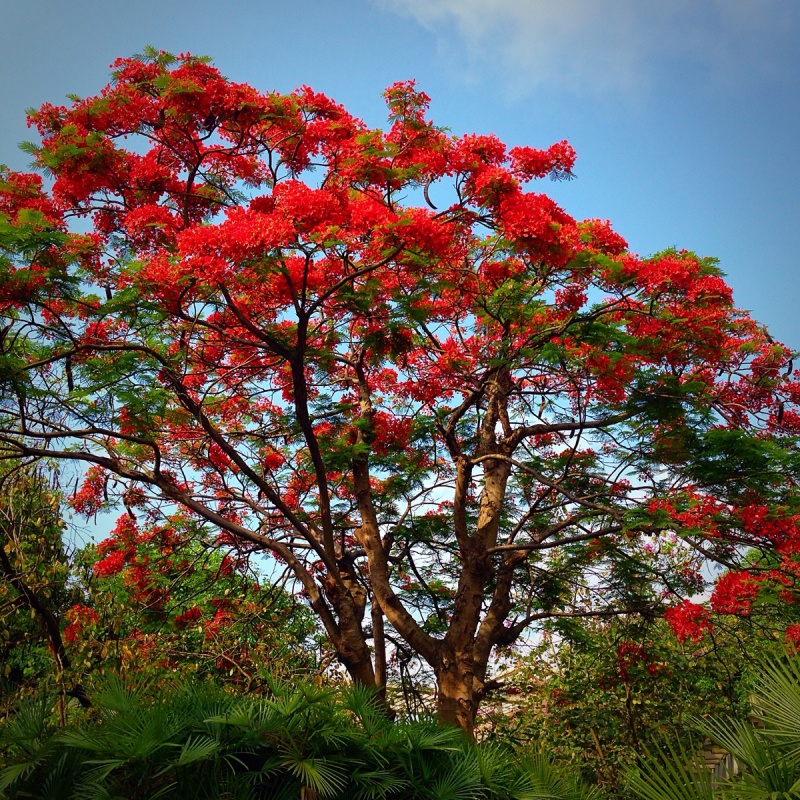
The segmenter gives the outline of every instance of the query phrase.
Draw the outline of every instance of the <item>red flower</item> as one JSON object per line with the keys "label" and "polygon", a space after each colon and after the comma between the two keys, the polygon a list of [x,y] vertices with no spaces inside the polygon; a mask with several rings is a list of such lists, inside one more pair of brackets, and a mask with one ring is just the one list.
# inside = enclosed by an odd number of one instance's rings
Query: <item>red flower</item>
{"label": "red flower", "polygon": [[711,605],[713,610],[720,613],[746,615],[750,613],[753,599],[758,595],[760,586],[758,581],[747,573],[737,573],[729,572],[718,580],[711,599]]}
{"label": "red flower", "polygon": [[78,513],[88,517],[100,510],[105,500],[106,472],[101,466],[92,466],[87,469],[81,489],[68,501],[73,509]]}
{"label": "red flower", "polygon": [[183,629],[196,622],[202,617],[202,610],[198,606],[194,606],[183,613],[176,616],[173,621],[177,629]]}
{"label": "red flower", "polygon": [[800,624],[794,624],[786,627],[785,635],[787,644],[795,653],[800,651]]}
{"label": "red flower", "polygon": [[664,617],[681,643],[690,637],[695,644],[700,640],[706,631],[710,630],[711,624],[708,618],[709,612],[703,607],[684,599],[679,605],[668,608]]}
{"label": "red flower", "polygon": [[117,550],[111,553],[101,560],[96,562],[93,569],[96,576],[101,577],[109,577],[118,574],[125,567],[125,552]]}

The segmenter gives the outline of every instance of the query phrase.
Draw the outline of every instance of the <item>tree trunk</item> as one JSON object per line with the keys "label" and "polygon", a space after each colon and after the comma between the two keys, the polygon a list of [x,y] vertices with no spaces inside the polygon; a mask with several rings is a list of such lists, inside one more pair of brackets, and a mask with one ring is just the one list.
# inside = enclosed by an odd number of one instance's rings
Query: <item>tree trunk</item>
{"label": "tree trunk", "polygon": [[336,612],[339,628],[338,635],[333,642],[339,659],[345,667],[356,685],[375,689],[376,683],[372,657],[362,626],[362,611],[349,595],[345,596],[335,594],[335,583],[331,581],[332,586],[326,587],[329,597]]}
{"label": "tree trunk", "polygon": [[463,653],[459,656],[451,652],[443,655],[435,671],[437,682],[437,717],[440,724],[458,726],[470,738],[474,738],[474,727],[477,710],[477,705],[471,653]]}

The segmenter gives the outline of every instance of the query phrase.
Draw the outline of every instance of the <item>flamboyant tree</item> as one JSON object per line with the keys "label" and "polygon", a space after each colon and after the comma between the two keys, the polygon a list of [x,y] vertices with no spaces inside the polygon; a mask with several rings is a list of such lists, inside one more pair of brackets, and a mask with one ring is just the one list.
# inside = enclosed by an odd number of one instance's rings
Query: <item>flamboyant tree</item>
{"label": "flamboyant tree", "polygon": [[736,568],[742,544],[778,549],[780,565],[743,574],[734,594],[748,602],[767,585],[790,592],[797,537],[794,439],[800,420],[789,352],[739,309],[713,261],[677,250],[642,259],[602,220],[576,221],[547,196],[525,188],[534,178],[571,176],[575,153],[565,141],[543,150],[505,147],[494,135],[452,136],[427,120],[427,98],[409,81],[388,88],[389,129],[372,130],[331,100],[305,87],[290,94],[266,93],[226,79],[204,59],[151,52],[113,64],[113,81],[99,95],[30,114],[42,140],[28,149],[53,181],[46,191],[36,175],[4,173],[0,189],[2,334],[0,338],[0,446],[3,457],[73,459],[89,466],[74,505],[85,513],[116,500],[127,507],[126,537],[180,514],[241,556],[262,551],[289,570],[354,681],[382,689],[392,652],[411,652],[435,674],[440,718],[471,730],[480,700],[491,688],[490,657],[543,619],[656,611],[666,603],[684,636],[705,626],[704,609],[687,603],[704,583],[699,564],[708,557]]}

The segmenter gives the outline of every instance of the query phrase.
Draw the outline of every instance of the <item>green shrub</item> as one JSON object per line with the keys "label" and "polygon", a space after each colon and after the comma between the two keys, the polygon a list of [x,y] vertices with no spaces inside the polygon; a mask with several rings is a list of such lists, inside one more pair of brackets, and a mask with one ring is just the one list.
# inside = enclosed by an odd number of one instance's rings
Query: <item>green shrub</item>
{"label": "green shrub", "polygon": [[630,791],[643,800],[713,800],[718,797],[739,800],[794,800],[800,797],[800,660],[796,654],[781,658],[773,657],[762,662],[755,681],[753,717],[750,722],[723,718],[697,720],[700,731],[728,751],[736,760],[739,772],[715,783],[708,770],[686,751],[667,748],[660,759],[649,759],[629,775]]}
{"label": "green shrub", "polygon": [[74,710],[74,720],[65,728],[56,725],[52,698],[42,697],[19,707],[0,735],[4,767],[0,773],[0,791],[9,800],[25,798],[99,800],[188,800],[204,800],[317,797],[327,799],[419,798],[423,800],[591,800],[598,795],[582,788],[573,776],[559,772],[542,754],[521,757],[498,745],[477,746],[466,741],[459,729],[438,727],[433,721],[391,723],[368,694],[355,689],[343,692],[307,685],[275,685],[265,698],[235,696],[208,682],[182,686],[126,685],[114,679],[93,696],[90,710]]}

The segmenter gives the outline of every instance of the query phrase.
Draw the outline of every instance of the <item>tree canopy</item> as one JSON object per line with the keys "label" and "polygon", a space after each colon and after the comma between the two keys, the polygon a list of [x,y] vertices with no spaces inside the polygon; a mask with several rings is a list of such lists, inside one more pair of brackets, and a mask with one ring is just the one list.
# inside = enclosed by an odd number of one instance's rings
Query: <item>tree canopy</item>
{"label": "tree canopy", "polygon": [[[230,550],[234,560],[266,552],[313,608],[342,664],[356,683],[382,690],[393,654],[409,651],[435,675],[440,718],[471,731],[480,701],[492,689],[492,652],[513,644],[540,621],[664,611],[682,637],[699,636],[708,624],[706,609],[689,601],[706,583],[703,563],[717,560],[730,570],[711,599],[717,610],[743,614],[758,598],[792,596],[797,564],[798,386],[789,351],[739,308],[713,259],[676,249],[640,258],[604,220],[576,221],[545,194],[527,188],[536,178],[571,178],[576,154],[566,141],[541,149],[505,146],[495,135],[452,135],[428,119],[428,98],[410,81],[387,88],[388,129],[374,131],[333,101],[307,87],[282,95],[226,80],[205,58],[151,51],[113,64],[113,81],[96,96],[38,109],[29,118],[41,141],[27,146],[38,168],[53,179],[3,171],[0,182],[0,390],[0,458],[78,460],[89,468],[72,505],[87,515],[117,502],[126,512],[95,569],[106,576],[132,569],[130,542],[182,526]],[[771,551],[770,563],[744,561],[744,546]]]}

